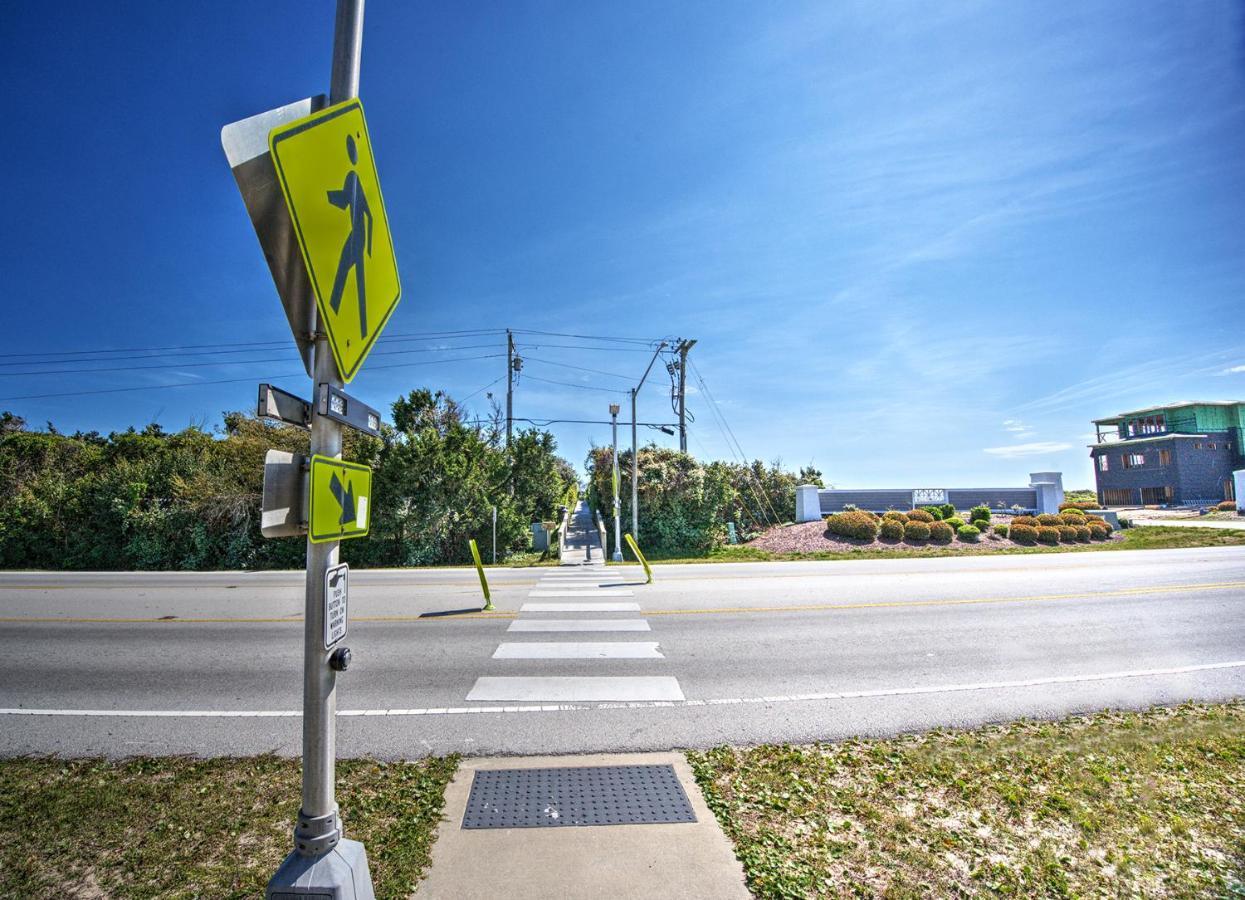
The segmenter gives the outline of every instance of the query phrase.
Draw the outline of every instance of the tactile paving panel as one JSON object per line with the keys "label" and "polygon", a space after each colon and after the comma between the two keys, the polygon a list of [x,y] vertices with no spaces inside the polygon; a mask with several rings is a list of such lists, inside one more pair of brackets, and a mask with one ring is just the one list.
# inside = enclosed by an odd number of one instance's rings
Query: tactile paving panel
{"label": "tactile paving panel", "polygon": [[475,772],[462,824],[462,829],[552,827],[633,824],[688,823],[698,821],[672,765],[615,766],[484,770]]}

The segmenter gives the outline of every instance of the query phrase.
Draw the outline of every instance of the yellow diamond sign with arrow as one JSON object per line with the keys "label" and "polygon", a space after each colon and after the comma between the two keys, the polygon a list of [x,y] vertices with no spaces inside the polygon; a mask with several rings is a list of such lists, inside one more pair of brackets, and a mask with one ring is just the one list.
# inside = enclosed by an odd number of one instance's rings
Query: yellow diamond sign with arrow
{"label": "yellow diamond sign with arrow", "polygon": [[310,542],[318,543],[365,536],[368,532],[372,473],[370,467],[316,454],[311,459],[308,523]]}
{"label": "yellow diamond sign with arrow", "polygon": [[273,129],[268,136],[271,154],[316,299],[321,321],[343,381],[351,382],[396,307],[401,291],[395,256],[361,103],[355,98]]}

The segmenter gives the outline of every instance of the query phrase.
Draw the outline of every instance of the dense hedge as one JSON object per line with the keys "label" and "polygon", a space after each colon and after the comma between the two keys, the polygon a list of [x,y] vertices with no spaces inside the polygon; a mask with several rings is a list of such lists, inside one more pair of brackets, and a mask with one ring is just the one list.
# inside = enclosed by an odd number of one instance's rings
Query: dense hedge
{"label": "dense hedge", "polygon": [[930,532],[930,539],[938,543],[948,543],[952,541],[955,533],[953,527],[945,521],[937,521],[929,524]]}
{"label": "dense hedge", "polygon": [[[195,428],[169,434],[157,426],[104,435],[29,431],[13,416],[6,417],[0,439],[0,488],[6,498],[5,516],[0,517],[0,568],[164,570],[302,568],[306,551],[304,538],[264,539],[259,530],[264,455],[269,448],[306,454],[309,436],[302,429],[270,424],[240,413],[228,413],[219,432]],[[401,566],[468,561],[467,538],[475,537],[483,548],[491,541],[491,506],[497,507],[499,551],[527,549],[532,518],[550,519],[576,477],[571,466],[556,456],[552,435],[534,429],[519,432],[512,443],[513,467],[508,467],[498,427],[467,425],[457,404],[444,394],[419,389],[393,403],[393,421],[378,440],[346,430],[344,458],[370,465],[374,469],[370,537],[342,543],[342,559],[356,566]]]}
{"label": "dense hedge", "polygon": [[858,510],[834,514],[826,518],[827,530],[842,537],[871,541],[877,536],[879,528],[879,518],[868,512]]}
{"label": "dense hedge", "polygon": [[882,539],[894,541],[902,540],[904,533],[904,521],[900,519],[884,516],[879,523],[879,535]]}
{"label": "dense hedge", "polygon": [[918,519],[912,519],[905,524],[904,529],[904,536],[906,540],[926,540],[930,538],[931,532],[931,524]]}
{"label": "dense hedge", "polygon": [[[639,542],[644,552],[662,555],[699,555],[725,542],[728,522],[735,522],[738,535],[745,541],[767,527],[789,521],[795,510],[795,491],[797,484],[822,484],[820,472],[806,467],[797,472],[784,471],[778,461],[768,466],[758,461],[745,465],[717,461],[705,463],[679,451],[650,445],[640,448],[637,481],[639,508]],[[589,475],[587,505],[607,516],[613,515],[612,448],[594,446],[584,463]],[[622,522],[630,523],[632,454],[629,449],[619,453],[619,469]]]}

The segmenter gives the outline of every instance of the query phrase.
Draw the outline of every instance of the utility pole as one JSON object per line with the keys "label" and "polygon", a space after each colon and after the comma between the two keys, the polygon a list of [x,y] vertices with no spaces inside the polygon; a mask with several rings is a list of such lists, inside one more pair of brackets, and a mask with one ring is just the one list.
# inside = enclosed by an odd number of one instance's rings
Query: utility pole
{"label": "utility pole", "polygon": [[515,370],[514,342],[512,332],[507,328],[507,373],[506,426],[506,448],[508,453],[510,447],[513,417],[513,386]]}
{"label": "utility pole", "polygon": [[638,452],[637,429],[637,396],[661,352],[666,346],[666,342],[662,341],[656,349],[650,362],[639,382],[630,392],[631,402],[631,422],[632,444],[631,499],[632,525],[632,534],[634,539],[638,540],[639,536],[638,521]]}
{"label": "utility pole", "polygon": [[617,417],[620,410],[619,404],[610,404],[609,408],[612,421],[612,439],[613,443],[612,458],[612,475],[615,547],[612,556],[613,561],[620,563],[623,559],[621,548],[620,517],[621,513],[620,486],[617,444]]}
{"label": "utility pole", "polygon": [[[335,791],[336,674],[349,664],[349,651],[324,649],[326,572],[338,563],[340,541],[315,543],[307,542],[303,665],[302,768],[302,799],[294,830],[295,848],[269,882],[265,896],[284,898],[296,893],[319,894],[345,900],[373,900],[374,895],[363,844],[343,839]],[[329,98],[330,106],[358,97],[364,8],[364,0],[337,0]],[[343,385],[323,328],[318,320],[315,303],[310,303],[310,331],[314,338],[314,387],[324,384],[340,390]],[[319,412],[319,404],[312,404],[310,454],[340,459],[342,454],[342,425]]]}
{"label": "utility pole", "polygon": [[679,432],[680,448],[681,453],[687,453],[686,404],[686,384],[687,356],[689,351],[698,342],[694,340],[681,340],[676,349],[680,357],[679,366],[678,401]]}

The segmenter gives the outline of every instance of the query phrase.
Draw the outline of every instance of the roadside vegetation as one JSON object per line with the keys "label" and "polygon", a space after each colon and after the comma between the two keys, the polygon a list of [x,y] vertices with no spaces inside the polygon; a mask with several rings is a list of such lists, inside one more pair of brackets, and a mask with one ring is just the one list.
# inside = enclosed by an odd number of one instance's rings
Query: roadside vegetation
{"label": "roadside vegetation", "polygon": [[[642,548],[650,562],[677,563],[756,562],[928,558],[973,555],[1002,555],[1190,548],[1245,545],[1245,529],[1146,526],[1115,533],[1109,541],[1069,544],[1024,546],[989,540],[975,544],[956,542],[945,544],[907,544],[887,545],[877,542],[861,544],[857,542],[826,540],[823,527],[816,523],[807,523],[819,549],[803,551],[789,551],[765,549],[761,540],[746,544],[717,546],[702,554],[649,554],[647,547]],[[806,526],[788,525],[768,533],[800,529]]]}
{"label": "roadside vegetation", "polygon": [[[300,798],[300,762],[267,756],[239,759],[144,758],[120,762],[34,758],[0,760],[0,896],[28,898],[99,897],[154,898],[238,898],[263,896],[265,884],[292,846],[291,831]],[[406,897],[429,865],[429,854],[443,806],[444,789],[457,767],[457,756],[393,763],[346,759],[337,763],[338,793],[347,812],[344,821],[346,836],[365,842],[378,898]]]}
{"label": "roadside vegetation", "polygon": [[[656,557],[705,555],[727,544],[731,527],[741,542],[787,520],[794,512],[796,485],[804,484],[822,485],[821,472],[807,467],[795,472],[784,470],[779,460],[767,465],[758,460],[746,465],[717,461],[705,463],[689,455],[651,445],[640,448],[637,476],[638,511],[642,527],[642,551]],[[593,448],[584,465],[590,476],[586,501],[591,508],[613,514],[612,459],[610,448]],[[629,450],[619,453],[620,489],[623,524],[631,521],[630,485],[633,456]]]}
{"label": "roadside vegetation", "polygon": [[1245,884],[1245,702],[1218,705],[1188,705],[1136,713],[1104,713],[1049,723],[1024,722],[963,732],[936,732],[893,739],[715,749],[687,754],[706,799],[735,846],[750,888],[760,898],[1004,895],[1017,896],[1243,896]]}
{"label": "roadside vegetation", "polygon": [[[219,432],[196,427],[170,434],[157,426],[106,435],[32,430],[12,414],[0,414],[0,486],[7,512],[0,522],[0,568],[168,570],[302,568],[306,544],[304,538],[264,539],[259,530],[264,454],[271,448],[306,454],[309,434],[301,429],[262,421],[241,413],[228,413]],[[574,467],[558,456],[552,434],[535,429],[519,430],[512,439],[510,464],[504,446],[504,420],[496,416],[481,424],[466,421],[462,408],[444,393],[416,390],[392,404],[393,425],[384,425],[381,438],[370,438],[346,428],[344,458],[370,465],[374,472],[370,538],[342,543],[342,559],[356,567],[467,564],[469,537],[492,549],[492,507],[496,505],[499,557],[528,550],[532,520],[554,520],[558,504],[574,505],[577,487]]]}

